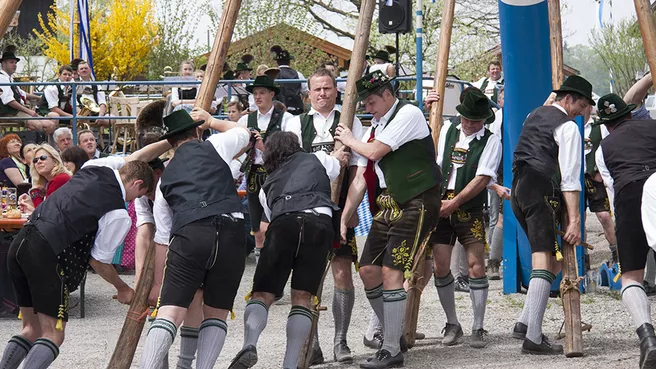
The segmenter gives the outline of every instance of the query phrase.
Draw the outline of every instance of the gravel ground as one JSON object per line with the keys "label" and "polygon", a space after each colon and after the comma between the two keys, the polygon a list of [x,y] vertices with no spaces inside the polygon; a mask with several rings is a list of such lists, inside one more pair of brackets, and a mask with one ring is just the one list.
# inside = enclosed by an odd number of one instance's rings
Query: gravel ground
{"label": "gravel ground", "polygon": [[[581,296],[582,319],[594,325],[592,330],[583,334],[585,356],[581,358],[549,357],[538,357],[520,354],[521,342],[511,338],[510,331],[523,305],[525,295],[503,295],[501,281],[491,281],[485,324],[491,342],[486,349],[472,349],[467,345],[472,318],[471,302],[468,294],[456,293],[458,313],[466,334],[464,344],[453,347],[442,347],[440,341],[445,319],[432,281],[423,296],[417,329],[428,337],[405,355],[405,368],[504,368],[513,367],[552,368],[588,368],[602,366],[625,368],[637,366],[639,355],[638,342],[631,319],[617,295],[599,287],[595,293]],[[105,369],[118,338],[128,308],[110,299],[114,289],[94,274],[88,274],[86,305],[87,315],[86,319],[77,319],[80,310],[76,307],[71,310],[72,320],[68,323],[66,340],[52,368]],[[270,309],[269,322],[259,341],[259,362],[255,368],[280,368],[284,354],[286,318],[291,305],[288,294]],[[228,322],[229,328],[227,341],[215,368],[226,368],[241,346],[243,337],[243,311],[245,304],[243,297],[248,292],[255,268],[254,260],[249,259],[235,306],[236,319]],[[356,364],[338,366],[344,368],[354,368],[374,352],[362,345],[362,336],[368,324],[370,307],[366,299],[361,281],[356,277],[356,302],[348,338],[356,360]],[[334,326],[330,309],[321,316],[319,327],[322,346],[327,363],[316,368],[333,368],[339,365],[332,361],[332,341]],[[588,218],[589,242],[598,247],[591,253],[592,265],[597,266],[609,256],[607,243],[601,234],[601,227],[594,216]],[[550,299],[544,321],[544,333],[554,338],[562,323],[563,313],[560,299]],[[0,324],[0,340],[4,341],[20,330],[20,320],[2,320]],[[324,297],[325,304],[329,307],[332,300],[332,278],[327,277]],[[175,340],[170,354],[172,366],[176,363],[180,337]],[[133,368],[137,367],[145,336],[145,330],[136,353]],[[124,276],[128,283],[133,282],[134,276]],[[78,299],[75,292],[71,303]]]}

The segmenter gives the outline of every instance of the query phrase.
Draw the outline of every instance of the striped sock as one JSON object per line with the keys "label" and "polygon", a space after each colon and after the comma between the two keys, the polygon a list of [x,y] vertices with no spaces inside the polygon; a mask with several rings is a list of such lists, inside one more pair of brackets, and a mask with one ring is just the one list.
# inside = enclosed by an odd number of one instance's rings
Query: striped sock
{"label": "striped sock", "polygon": [[446,315],[447,323],[452,324],[459,324],[456,311],[455,302],[455,282],[452,274],[450,271],[447,275],[443,277],[434,276],[435,285],[437,289],[439,299],[442,307]]}
{"label": "striped sock", "polygon": [[526,300],[530,307],[527,313],[528,317],[527,322],[528,327],[527,329],[526,338],[539,345],[542,341],[542,323],[548,300],[551,286],[555,279],[555,275],[548,270],[534,269],[531,274]]}
{"label": "striped sock", "polygon": [[204,320],[199,327],[198,332],[198,350],[197,369],[209,369],[213,368],[223,347],[227,333],[227,326],[226,322],[220,319],[210,318]]}
{"label": "striped sock", "polygon": [[484,328],[484,319],[489,288],[488,278],[485,276],[480,278],[470,278],[470,299],[471,297],[474,316],[472,330],[476,330]]}
{"label": "striped sock", "polygon": [[365,293],[370,304],[371,304],[372,308],[378,319],[384,325],[384,315],[383,292],[383,287],[382,282],[380,285],[371,289],[365,289]]}
{"label": "striped sock", "polygon": [[286,330],[287,338],[287,342],[285,355],[283,363],[283,368],[296,368],[298,365],[299,356],[303,345],[308,337],[312,328],[312,312],[307,308],[302,306],[294,305],[291,309],[288,317]]}
{"label": "striped sock", "polygon": [[389,351],[392,356],[396,356],[400,351],[400,339],[402,334],[407,293],[403,288],[392,290],[383,290],[384,312],[384,340],[382,349]]}
{"label": "striped sock", "polygon": [[162,318],[156,318],[151,325],[144,346],[140,368],[143,369],[158,369],[161,367],[164,360],[177,333],[177,328],[175,324],[169,320]]}
{"label": "striped sock", "polygon": [[636,329],[646,323],[652,324],[650,302],[642,285],[632,281],[627,284],[622,286],[621,294],[623,302],[633,319]]}
{"label": "striped sock", "polygon": [[56,359],[59,354],[59,347],[52,341],[46,338],[38,338],[35,342],[25,359],[23,368],[46,368]]}
{"label": "striped sock", "polygon": [[244,347],[251,345],[256,346],[260,335],[267,325],[268,313],[268,308],[266,304],[260,300],[250,299],[246,306],[244,313]]}
{"label": "striped sock", "polygon": [[32,343],[24,337],[20,335],[16,335],[11,338],[5,348],[2,358],[0,361],[0,368],[5,369],[16,369],[27,355],[33,345]]}

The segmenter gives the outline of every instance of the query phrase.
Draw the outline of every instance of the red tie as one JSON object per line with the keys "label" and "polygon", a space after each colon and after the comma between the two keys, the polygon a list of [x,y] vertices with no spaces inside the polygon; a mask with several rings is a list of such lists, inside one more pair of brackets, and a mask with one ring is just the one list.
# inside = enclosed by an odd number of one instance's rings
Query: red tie
{"label": "red tie", "polygon": [[[365,171],[363,175],[365,180],[368,195],[369,207],[372,216],[376,214],[378,210],[377,203],[376,205],[377,176],[375,170],[375,162],[371,160],[368,160],[367,166]],[[372,127],[370,136],[368,142],[373,142],[375,134],[375,129],[376,128]]]}

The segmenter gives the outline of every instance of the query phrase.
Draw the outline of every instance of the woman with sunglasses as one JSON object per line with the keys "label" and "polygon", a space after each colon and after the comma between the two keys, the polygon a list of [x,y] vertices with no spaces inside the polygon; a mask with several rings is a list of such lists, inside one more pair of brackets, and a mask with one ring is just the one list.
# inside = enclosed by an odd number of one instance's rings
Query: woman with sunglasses
{"label": "woman with sunglasses", "polygon": [[22,146],[22,142],[19,136],[15,134],[8,134],[0,139],[0,185],[10,187],[17,187],[22,184],[29,183],[29,166],[25,164],[20,155]]}
{"label": "woman with sunglasses", "polygon": [[71,173],[65,166],[58,152],[51,146],[47,144],[41,144],[35,150],[30,171],[32,176],[32,188],[28,194],[21,195],[18,202],[21,206],[21,211],[25,213],[30,213],[51,194],[71,179]]}

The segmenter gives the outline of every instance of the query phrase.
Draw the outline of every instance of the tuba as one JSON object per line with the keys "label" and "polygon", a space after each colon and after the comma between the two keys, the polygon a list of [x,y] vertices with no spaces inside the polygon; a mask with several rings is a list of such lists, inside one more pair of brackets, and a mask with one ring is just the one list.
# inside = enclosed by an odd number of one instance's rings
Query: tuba
{"label": "tuba", "polygon": [[97,116],[100,112],[100,106],[92,99],[88,97],[84,96],[80,98],[80,104],[81,108],[78,114],[80,116]]}

